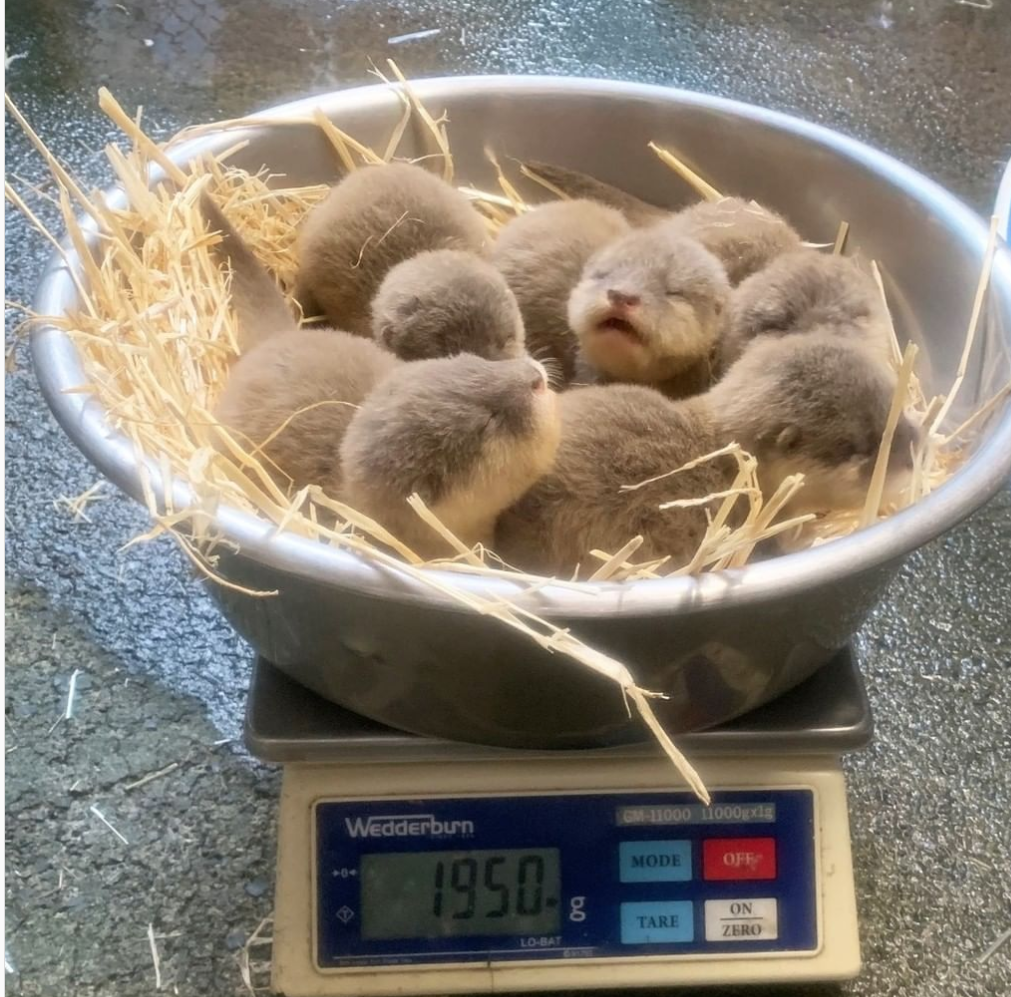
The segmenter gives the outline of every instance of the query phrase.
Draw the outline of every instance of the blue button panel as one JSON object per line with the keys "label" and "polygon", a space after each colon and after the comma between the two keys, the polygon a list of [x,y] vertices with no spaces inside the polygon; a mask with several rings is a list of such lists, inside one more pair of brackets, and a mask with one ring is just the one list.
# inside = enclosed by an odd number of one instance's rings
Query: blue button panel
{"label": "blue button panel", "polygon": [[620,936],[622,944],[688,943],[694,940],[694,924],[693,905],[689,900],[669,902],[640,902],[622,903],[620,907]]}
{"label": "blue button panel", "polygon": [[648,840],[644,841],[622,841],[619,846],[619,859],[620,881],[624,883],[655,882],[684,882],[692,880],[692,844],[690,840]]}

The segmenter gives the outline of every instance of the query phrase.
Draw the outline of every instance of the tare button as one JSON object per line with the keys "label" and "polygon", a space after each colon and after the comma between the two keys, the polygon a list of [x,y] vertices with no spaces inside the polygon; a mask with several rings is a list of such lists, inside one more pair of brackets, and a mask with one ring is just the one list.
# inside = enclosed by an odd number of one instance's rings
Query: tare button
{"label": "tare button", "polygon": [[666,902],[646,902],[624,903],[620,904],[620,925],[621,943],[626,944],[686,943],[693,941],[694,935],[693,907],[691,901],[670,901]]}
{"label": "tare button", "polygon": [[737,838],[733,839],[709,839],[703,842],[703,875],[705,880],[771,880],[777,877],[775,838]]}
{"label": "tare button", "polygon": [[736,900],[707,900],[704,905],[706,940],[712,942],[742,942],[760,940],[776,940],[778,936],[778,907],[776,898],[748,898]]}
{"label": "tare button", "polygon": [[625,883],[650,882],[682,882],[692,879],[691,840],[652,840],[648,841],[626,841],[619,844],[619,862],[620,882]]}

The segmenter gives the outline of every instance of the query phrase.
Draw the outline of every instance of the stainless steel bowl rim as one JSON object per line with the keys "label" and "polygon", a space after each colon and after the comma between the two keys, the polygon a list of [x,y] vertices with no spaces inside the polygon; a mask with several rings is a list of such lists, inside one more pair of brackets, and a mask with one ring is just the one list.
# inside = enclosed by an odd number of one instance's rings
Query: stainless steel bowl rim
{"label": "stainless steel bowl rim", "polygon": [[[551,616],[650,615],[688,609],[715,609],[781,598],[838,577],[872,569],[898,559],[951,528],[990,498],[1011,472],[1011,411],[1008,407],[970,460],[929,497],[877,524],[823,546],[719,573],[622,583],[549,584],[532,592],[523,581],[426,569],[433,581],[488,598],[510,597],[528,610]],[[659,100],[747,118],[819,143],[870,170],[946,217],[950,226],[982,248],[988,238],[987,226],[973,211],[934,182],[878,150],[826,128],[781,113],[722,98],[659,86],[572,77],[534,76],[474,76],[411,81],[421,100],[436,104],[456,91],[496,94],[521,92],[590,95],[606,98]],[[438,604],[444,610],[459,606],[453,598],[411,576],[358,555],[289,533],[278,533],[272,524],[237,508],[221,506],[216,514],[216,527],[224,540],[235,543],[246,556],[281,571],[390,599]],[[41,322],[32,334],[31,348],[42,391],[62,427],[97,468],[122,490],[141,500],[142,478],[132,443],[106,422],[101,404],[81,393],[65,393],[86,380],[76,349],[67,333]],[[389,85],[375,85],[311,97],[264,110],[252,118],[304,118],[318,108],[336,118],[345,104],[380,108],[397,99]],[[73,282],[62,259],[54,253],[41,281],[33,304],[37,315],[59,315],[77,299]],[[233,130],[196,138],[173,149],[170,157],[180,165],[208,152],[219,152],[241,140],[241,133]],[[1011,255],[1002,247],[995,258],[990,284],[1011,290]],[[176,509],[184,507],[193,496],[186,482],[175,478],[171,488]],[[161,495],[164,489],[156,461],[143,458],[152,491]],[[105,193],[111,203],[125,205],[126,195],[118,186]]]}

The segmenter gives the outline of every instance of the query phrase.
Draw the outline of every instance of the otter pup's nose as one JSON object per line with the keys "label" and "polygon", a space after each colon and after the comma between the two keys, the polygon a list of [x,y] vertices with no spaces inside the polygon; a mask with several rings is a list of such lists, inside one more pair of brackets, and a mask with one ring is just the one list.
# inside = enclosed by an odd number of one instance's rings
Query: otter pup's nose
{"label": "otter pup's nose", "polygon": [[616,308],[631,308],[639,305],[640,300],[639,296],[633,295],[614,289],[607,290],[607,297],[611,305]]}
{"label": "otter pup's nose", "polygon": [[531,373],[530,382],[530,387],[535,391],[546,390],[548,383],[548,377],[546,368],[538,361],[528,356],[524,357],[533,369]]}

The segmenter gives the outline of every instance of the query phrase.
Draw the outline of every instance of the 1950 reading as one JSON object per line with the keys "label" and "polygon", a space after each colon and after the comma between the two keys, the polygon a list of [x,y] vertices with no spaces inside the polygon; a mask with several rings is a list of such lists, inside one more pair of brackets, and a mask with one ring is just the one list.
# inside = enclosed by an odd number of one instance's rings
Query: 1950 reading
{"label": "1950 reading", "polygon": [[560,924],[560,862],[558,849],[505,849],[489,850],[365,854],[361,860],[362,937],[366,939],[423,938],[471,936],[539,935],[557,932]]}

